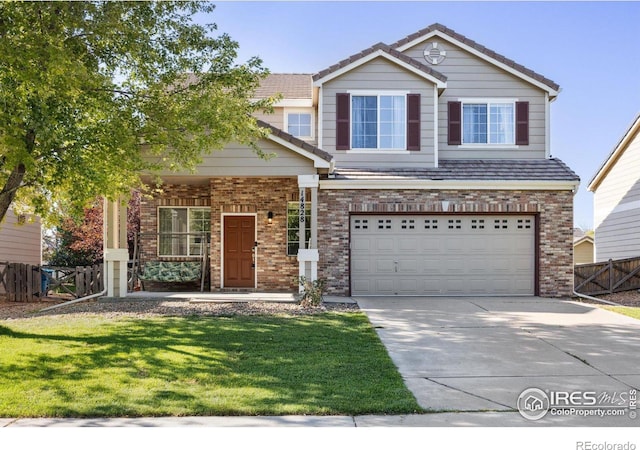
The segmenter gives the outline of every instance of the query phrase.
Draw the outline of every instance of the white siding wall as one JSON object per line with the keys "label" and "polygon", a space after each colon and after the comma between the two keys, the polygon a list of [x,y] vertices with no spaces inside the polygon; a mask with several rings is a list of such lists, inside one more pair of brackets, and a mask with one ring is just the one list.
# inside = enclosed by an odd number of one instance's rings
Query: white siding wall
{"label": "white siding wall", "polygon": [[[320,144],[320,148],[334,155],[337,167],[367,167],[371,168],[380,167],[434,167],[434,147],[433,143],[434,129],[433,84],[430,82],[383,58],[379,57],[368,63],[324,84],[322,89],[323,113],[322,123],[323,129],[323,140]],[[421,94],[421,150],[408,152],[403,154],[376,154],[374,150],[365,154],[351,153],[344,151],[336,151],[336,94],[346,92],[350,90],[395,90]]]}
{"label": "white siding wall", "polygon": [[638,132],[598,187],[594,195],[594,216],[596,252],[596,261],[601,261],[640,256],[640,132]]}
{"label": "white siding wall", "polygon": [[2,224],[0,224],[0,261],[18,262],[37,265],[41,263],[41,224],[40,219],[36,217],[33,223],[29,222],[29,216],[25,225],[18,225],[18,220],[10,208]]}
{"label": "white siding wall", "polygon": [[[467,158],[471,159],[498,158],[528,159],[545,157],[545,93],[532,85],[453,45],[439,38],[432,38],[402,52],[426,65],[423,52],[429,42],[438,42],[438,47],[446,49],[446,57],[443,62],[432,68],[447,76],[447,88],[439,99],[439,154],[441,159],[450,159]],[[461,98],[510,98],[529,102],[530,126],[530,144],[516,149],[494,149],[486,148],[462,149],[447,144],[447,105],[449,101],[456,101]]]}

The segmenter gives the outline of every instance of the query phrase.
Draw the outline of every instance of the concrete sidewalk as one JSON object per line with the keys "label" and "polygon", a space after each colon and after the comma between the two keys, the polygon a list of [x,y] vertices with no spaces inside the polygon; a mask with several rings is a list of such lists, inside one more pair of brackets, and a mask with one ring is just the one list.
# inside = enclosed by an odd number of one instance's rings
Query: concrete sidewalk
{"label": "concrete sidewalk", "polygon": [[23,419],[0,419],[0,428],[39,427],[315,427],[450,427],[459,426],[482,427],[521,427],[525,426],[548,427],[582,427],[586,426],[597,427],[607,426],[626,427],[638,426],[637,421],[622,421],[618,418],[607,418],[616,420],[607,420],[595,417],[579,419],[568,417],[556,417],[534,422],[526,420],[517,411],[503,412],[488,411],[484,412],[439,413],[415,415],[385,416],[272,416],[250,417],[165,417],[143,418],[98,418],[76,419],[45,418]]}

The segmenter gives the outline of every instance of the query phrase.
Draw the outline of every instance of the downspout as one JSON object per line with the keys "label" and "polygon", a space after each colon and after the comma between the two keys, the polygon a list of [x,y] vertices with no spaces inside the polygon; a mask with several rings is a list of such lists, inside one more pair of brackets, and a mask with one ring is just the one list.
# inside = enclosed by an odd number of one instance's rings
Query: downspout
{"label": "downspout", "polygon": [[55,309],[61,307],[92,299],[97,297],[104,296],[107,292],[106,282],[104,290],[99,293],[94,294],[59,304],[48,307],[43,309],[37,312],[44,312]]}
{"label": "downspout", "polygon": [[574,290],[573,294],[578,297],[589,300],[603,303],[608,305],[615,306],[624,306],[607,300],[606,300],[579,293]]}
{"label": "downspout", "polygon": [[[41,310],[38,312],[44,312],[52,310],[58,308],[88,300],[105,295],[108,289],[107,285],[108,277],[103,275],[104,287],[102,291],[98,293],[92,294],[87,296],[72,300],[59,304],[48,307]],[[104,255],[107,244],[106,245],[107,239],[106,235],[107,233],[106,229],[107,215],[107,202],[106,197],[103,201],[103,255]],[[103,269],[106,273],[107,270],[107,266],[103,264]]]}

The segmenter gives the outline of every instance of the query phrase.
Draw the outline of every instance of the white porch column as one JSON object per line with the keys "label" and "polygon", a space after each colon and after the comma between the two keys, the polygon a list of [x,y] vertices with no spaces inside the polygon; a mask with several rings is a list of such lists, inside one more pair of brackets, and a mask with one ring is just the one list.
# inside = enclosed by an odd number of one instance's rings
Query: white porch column
{"label": "white porch column", "polygon": [[[317,211],[319,175],[298,175],[298,186],[300,190],[300,247],[298,252],[299,270],[299,276],[304,276],[313,281],[318,278],[317,271],[317,267],[319,259],[319,253],[317,247],[317,232],[318,216]],[[308,249],[305,237],[305,232],[306,226],[304,214],[304,203],[306,199],[305,191],[308,187],[311,191],[311,220],[310,229],[311,233]]]}
{"label": "white porch column", "polygon": [[104,201],[104,253],[105,275],[105,283],[107,290],[107,296],[112,297],[126,297],[127,293],[127,265],[129,257],[127,245],[127,207],[120,202]]}

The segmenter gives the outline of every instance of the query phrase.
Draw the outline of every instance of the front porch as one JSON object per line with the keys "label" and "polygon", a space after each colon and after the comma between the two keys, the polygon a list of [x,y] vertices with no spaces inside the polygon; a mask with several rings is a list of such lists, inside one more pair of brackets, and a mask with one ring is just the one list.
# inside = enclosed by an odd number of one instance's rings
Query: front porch
{"label": "front porch", "polygon": [[[298,282],[300,275],[312,280],[317,279],[319,255],[317,248],[317,222],[318,175],[299,175],[295,177],[211,177],[206,184],[164,184],[161,194],[141,200],[141,225],[137,253],[133,263],[133,272],[140,273],[150,264],[180,265],[200,262],[202,266],[199,298],[207,291],[223,295],[217,299],[224,301],[224,295],[255,300],[267,301],[275,295],[293,301],[293,295],[301,290]],[[123,288],[122,281],[126,272],[125,247],[127,241],[119,242],[127,212],[115,203],[107,207],[107,276],[110,297],[136,296],[133,282]],[[186,290],[181,286],[164,283],[156,290],[176,292]],[[158,296],[159,292],[149,292],[153,296]]]}

